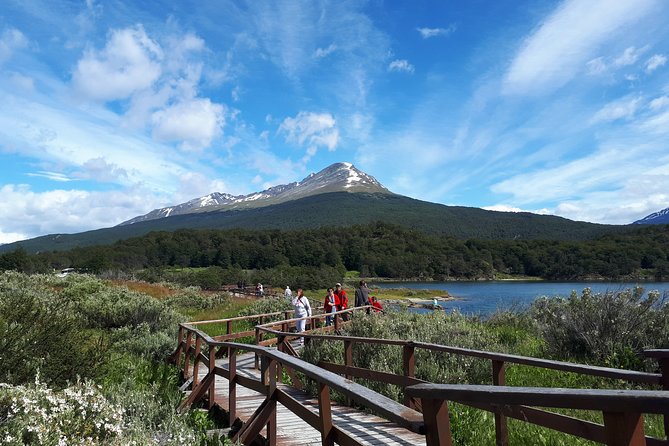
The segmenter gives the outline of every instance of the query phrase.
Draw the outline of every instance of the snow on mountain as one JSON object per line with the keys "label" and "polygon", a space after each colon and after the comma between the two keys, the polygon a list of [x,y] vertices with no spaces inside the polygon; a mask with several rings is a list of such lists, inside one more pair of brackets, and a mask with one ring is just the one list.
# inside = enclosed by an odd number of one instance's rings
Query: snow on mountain
{"label": "snow on mountain", "polygon": [[647,216],[642,219],[636,221],[632,224],[669,224],[669,207],[659,211],[651,214]]}
{"label": "snow on mountain", "polygon": [[301,181],[283,185],[273,186],[263,191],[237,196],[215,192],[178,205],[154,210],[144,215],[136,217],[120,224],[125,225],[177,215],[199,212],[203,212],[238,209],[267,206],[306,197],[315,194],[343,191],[353,193],[361,192],[376,193],[391,193],[384,186],[373,177],[357,169],[350,163],[335,163],[317,173],[311,173]]}

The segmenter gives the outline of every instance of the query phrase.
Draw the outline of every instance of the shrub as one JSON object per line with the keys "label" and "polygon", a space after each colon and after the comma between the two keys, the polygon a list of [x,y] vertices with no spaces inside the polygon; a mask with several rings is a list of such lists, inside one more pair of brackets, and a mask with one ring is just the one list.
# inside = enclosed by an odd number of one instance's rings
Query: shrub
{"label": "shrub", "polygon": [[[588,287],[579,295],[574,293],[568,298],[544,298],[536,300],[531,307],[530,312],[537,322],[544,338],[548,354],[555,357],[593,361],[616,367],[625,367],[644,368],[644,365],[638,354],[645,348],[669,348],[669,306],[666,301],[666,296],[662,296],[657,292],[651,292],[644,298],[643,288],[639,288],[603,293],[592,293]],[[654,367],[649,361],[645,367]]]}
{"label": "shrub", "polygon": [[189,415],[178,415],[173,407],[156,398],[152,388],[141,389],[120,385],[114,388],[111,394],[89,381],[79,382],[61,391],[54,391],[38,380],[35,384],[20,386],[0,385],[0,417],[3,421],[0,425],[0,445],[20,445],[29,444],[54,445],[74,444],[97,445],[175,445],[204,443],[204,432],[194,429]]}
{"label": "shrub", "polygon": [[70,310],[69,306],[56,299],[52,291],[26,280],[26,276],[14,273],[3,273],[0,282],[0,380],[7,383],[20,384],[31,381],[40,369],[44,378],[50,384],[61,386],[78,377],[94,377],[99,373],[98,366],[103,363],[107,345],[99,334],[84,330],[84,322],[80,315]]}

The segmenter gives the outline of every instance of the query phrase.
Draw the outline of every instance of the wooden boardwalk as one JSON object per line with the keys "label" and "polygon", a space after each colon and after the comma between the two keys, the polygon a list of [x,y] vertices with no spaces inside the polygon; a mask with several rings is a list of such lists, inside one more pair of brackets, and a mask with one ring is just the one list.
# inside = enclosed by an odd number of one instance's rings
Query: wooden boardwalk
{"label": "wooden boardwalk", "polygon": [[[331,407],[333,424],[337,426],[364,445],[394,445],[409,446],[426,444],[425,436],[410,431],[382,418],[333,402]],[[277,406],[277,445],[322,445],[321,433],[280,403]],[[243,423],[248,420],[265,399],[265,395],[237,384],[237,416]],[[318,399],[288,385],[278,384],[277,387],[298,401],[318,417]],[[246,353],[237,357],[237,374],[260,382],[260,371],[254,368],[254,353]],[[228,407],[228,380],[217,375],[215,385],[216,391],[215,402],[225,411]],[[228,359],[220,359],[216,361],[217,367],[228,369]],[[206,366],[198,369],[199,380],[203,379],[207,372]],[[266,437],[264,428],[260,435]]]}

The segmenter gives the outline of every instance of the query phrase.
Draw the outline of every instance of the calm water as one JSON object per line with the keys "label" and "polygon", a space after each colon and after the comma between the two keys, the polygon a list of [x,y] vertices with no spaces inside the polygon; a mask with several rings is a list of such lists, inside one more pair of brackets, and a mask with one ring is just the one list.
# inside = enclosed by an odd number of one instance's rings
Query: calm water
{"label": "calm water", "polygon": [[595,292],[615,291],[640,286],[647,292],[653,290],[669,293],[669,282],[654,282],[632,283],[610,282],[564,282],[510,281],[489,281],[487,282],[417,282],[379,283],[369,284],[373,288],[400,288],[445,290],[452,296],[460,298],[459,300],[439,303],[447,310],[458,309],[461,313],[486,315],[492,313],[498,309],[524,308],[539,296],[561,296],[568,297],[573,290],[579,293],[585,288],[589,287]]}

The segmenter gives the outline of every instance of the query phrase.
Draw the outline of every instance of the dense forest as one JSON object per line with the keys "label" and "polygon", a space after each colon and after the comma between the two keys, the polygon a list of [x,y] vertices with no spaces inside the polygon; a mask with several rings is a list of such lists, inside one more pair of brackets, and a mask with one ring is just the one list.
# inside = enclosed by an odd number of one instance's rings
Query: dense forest
{"label": "dense forest", "polygon": [[19,249],[0,255],[0,269],[28,272],[46,272],[71,267],[91,272],[148,270],[165,267],[216,267],[222,270],[267,270],[275,268],[328,269],[328,275],[347,271],[359,271],[362,276],[448,280],[465,279],[490,279],[500,275],[522,275],[550,279],[608,278],[612,279],[645,277],[661,280],[669,280],[669,225],[642,227],[623,234],[610,234],[590,241],[556,241],[524,240],[520,241],[462,240],[447,236],[428,235],[418,231],[386,223],[376,222],[345,228],[330,228],[295,230],[180,230],[172,232],[153,232],[141,237],[124,240],[111,245],[78,248],[67,251],[44,252],[33,255]]}

